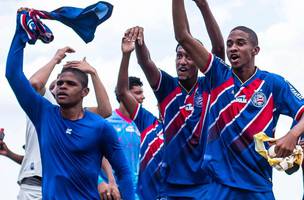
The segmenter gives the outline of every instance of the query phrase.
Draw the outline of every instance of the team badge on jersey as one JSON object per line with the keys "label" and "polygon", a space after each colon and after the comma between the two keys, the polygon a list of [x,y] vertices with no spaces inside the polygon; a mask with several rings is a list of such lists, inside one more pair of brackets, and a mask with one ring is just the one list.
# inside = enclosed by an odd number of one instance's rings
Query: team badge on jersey
{"label": "team badge on jersey", "polygon": [[194,106],[197,107],[201,108],[202,107],[203,99],[202,95],[197,91],[195,94],[194,99]]}
{"label": "team badge on jersey", "polygon": [[252,97],[251,100],[254,106],[259,108],[264,106],[266,103],[267,99],[264,93],[259,91],[260,92],[256,92]]}

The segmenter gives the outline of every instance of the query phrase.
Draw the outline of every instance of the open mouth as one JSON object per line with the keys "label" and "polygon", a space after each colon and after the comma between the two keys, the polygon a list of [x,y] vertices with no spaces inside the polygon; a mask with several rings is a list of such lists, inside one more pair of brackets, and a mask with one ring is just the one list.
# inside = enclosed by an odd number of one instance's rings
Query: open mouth
{"label": "open mouth", "polygon": [[182,72],[186,72],[188,69],[185,67],[180,67],[179,66],[178,71]]}
{"label": "open mouth", "polygon": [[239,59],[240,58],[239,55],[235,54],[232,54],[230,57],[230,61],[233,62],[237,62]]}

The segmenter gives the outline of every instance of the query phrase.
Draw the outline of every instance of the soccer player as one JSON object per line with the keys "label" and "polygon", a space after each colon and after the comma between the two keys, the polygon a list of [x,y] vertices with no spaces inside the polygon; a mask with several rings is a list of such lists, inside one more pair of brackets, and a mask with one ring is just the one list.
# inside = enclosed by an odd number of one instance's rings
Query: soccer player
{"label": "soccer player", "polygon": [[[35,128],[31,121],[26,117],[26,123],[25,152],[24,156],[16,154],[6,147],[0,154],[5,156],[22,165],[19,173],[18,182],[20,185],[20,190],[18,195],[18,199],[28,199],[29,197],[38,199],[42,198],[41,190],[42,174],[40,153],[37,135]],[[65,48],[58,49],[55,55],[48,63],[33,74],[29,81],[35,90],[53,104],[57,103],[51,91],[54,90],[56,81],[53,81],[50,85],[49,89],[44,88],[47,82],[51,73],[56,65],[60,64],[62,60],[66,57],[66,53],[72,53],[76,51],[69,47],[63,47]],[[107,117],[111,115],[111,106],[107,94],[103,85],[99,78],[95,69],[87,63],[85,59],[82,62],[74,61],[74,66],[87,73],[91,74],[93,85],[95,90],[98,107],[94,107],[86,108],[101,115],[103,117]]]}
{"label": "soccer player", "polygon": [[186,14],[183,0],[172,0],[173,21],[176,40],[180,43],[193,59],[200,71],[204,73],[211,90],[209,119],[210,121],[204,167],[212,174],[213,182],[209,188],[209,199],[274,199],[272,188],[272,170],[268,162],[257,153],[254,148],[253,135],[262,131],[272,138],[280,114],[288,115],[298,122],[285,136],[277,140],[275,151],[278,157],[284,157],[291,154],[304,128],[303,114],[304,110],[303,98],[292,85],[279,75],[264,71],[255,66],[255,56],[259,53],[258,38],[254,31],[244,26],[239,26],[231,30],[226,43],[227,55],[232,67],[225,64],[221,59],[210,53],[198,42],[193,38],[189,32]]}
{"label": "soccer player", "polygon": [[[134,187],[133,189],[136,193],[136,187],[138,180],[138,175],[140,143],[140,133],[135,124],[132,120],[127,108],[126,107],[116,94],[117,100],[119,103],[119,108],[114,110],[111,116],[106,120],[113,126],[116,131],[124,153],[127,159],[127,163],[131,170],[131,174]],[[130,84],[129,89],[133,96],[140,105],[145,98],[143,92],[142,83],[139,78],[130,76],[128,80]],[[100,188],[102,183],[105,187],[106,186],[104,174],[101,174],[101,177],[99,177],[99,186]],[[113,184],[111,180],[108,180],[108,184]],[[138,197],[136,194],[136,200]]]}
{"label": "soccer player", "polygon": [[163,147],[163,129],[162,122],[159,120],[151,113],[142,107],[142,104],[138,102],[132,93],[132,90],[129,89],[128,72],[129,60],[132,52],[135,48],[136,34],[129,37],[125,35],[122,40],[122,59],[117,83],[116,92],[118,98],[125,106],[131,118],[135,123],[140,132],[140,154],[138,155],[140,162],[138,176],[137,191],[140,199],[157,199],[161,185],[161,179],[159,171],[164,148]]}
{"label": "soccer player", "polygon": [[99,195],[97,189],[97,179],[102,157],[106,156],[117,173],[120,185],[126,185],[121,192],[123,199],[134,199],[133,186],[130,175],[130,170],[120,145],[115,131],[110,124],[98,115],[83,109],[82,104],[83,98],[88,94],[89,90],[87,87],[88,78],[86,74],[79,69],[69,68],[64,68],[58,78],[56,83],[55,96],[57,103],[61,106],[55,106],[35,92],[26,78],[22,70],[23,66],[23,50],[25,46],[25,42],[21,39],[26,34],[17,21],[17,27],[8,56],[6,68],[6,76],[16,96],[19,103],[30,119],[35,126],[37,133],[40,147],[43,173],[42,194],[44,199],[99,199]]}
{"label": "soccer player", "polygon": [[[127,31],[126,35],[138,35],[135,46],[138,62],[145,74],[150,85],[153,89],[159,105],[164,124],[165,144],[165,152],[161,170],[164,177],[164,187],[162,196],[167,199],[182,198],[202,199],[206,194],[205,184],[209,183],[209,178],[206,174],[201,172],[200,167],[203,160],[202,154],[204,154],[206,132],[201,130],[206,128],[205,123],[209,101],[209,95],[208,88],[205,86],[203,77],[198,77],[198,71],[192,58],[182,46],[178,44],[176,50],[176,65],[177,77],[175,78],[163,71],[158,69],[150,57],[148,48],[145,44],[143,30],[141,27],[134,27]],[[208,22],[206,24],[209,34],[213,34],[221,37],[212,37],[212,51],[220,56],[224,55],[224,43],[217,25],[212,15],[207,18]],[[210,16],[209,7],[202,3],[201,9],[205,9],[201,12]],[[200,114],[195,114],[194,107],[198,107]],[[202,120],[198,121],[201,115]]]}

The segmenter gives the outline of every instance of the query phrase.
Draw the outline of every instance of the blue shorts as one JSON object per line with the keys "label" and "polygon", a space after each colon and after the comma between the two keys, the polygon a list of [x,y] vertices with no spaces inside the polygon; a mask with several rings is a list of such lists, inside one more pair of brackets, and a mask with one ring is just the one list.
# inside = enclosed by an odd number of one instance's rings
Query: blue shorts
{"label": "blue shorts", "polygon": [[209,189],[208,193],[209,195],[208,199],[225,200],[229,199],[233,199],[256,200],[276,200],[272,191],[264,192],[259,192],[246,190],[238,188],[231,187],[215,182],[214,182],[210,184],[208,189]]}

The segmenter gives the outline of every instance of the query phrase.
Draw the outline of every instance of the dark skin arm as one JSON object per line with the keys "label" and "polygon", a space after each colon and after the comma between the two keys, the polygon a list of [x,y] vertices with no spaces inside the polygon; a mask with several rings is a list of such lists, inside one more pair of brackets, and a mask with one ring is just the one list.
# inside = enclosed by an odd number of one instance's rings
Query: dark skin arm
{"label": "dark skin arm", "polygon": [[136,110],[138,104],[136,100],[130,92],[129,89],[128,76],[128,72],[129,62],[131,54],[135,47],[135,42],[138,37],[138,32],[130,32],[134,34],[125,34],[125,35],[122,39],[122,43],[121,47],[122,53],[122,58],[119,72],[116,90],[118,96],[120,100],[125,106],[127,110],[130,114],[133,114]]}
{"label": "dark skin arm", "polygon": [[95,68],[90,65],[86,60],[85,58],[81,61],[70,61],[65,64],[64,67],[69,67],[76,68],[88,74],[90,74],[92,81],[94,87],[97,104],[97,107],[90,107],[88,108],[90,111],[98,114],[105,118],[110,116],[112,112],[112,108],[105,88],[100,78],[99,77],[97,72]]}
{"label": "dark skin arm", "polygon": [[0,141],[0,146],[2,146],[2,149],[0,149],[0,155],[1,155],[5,156],[9,158],[15,162],[19,164],[21,164],[23,160],[24,156],[17,154],[13,152],[7,147],[6,143],[1,140]]}
{"label": "dark skin arm", "polygon": [[150,85],[153,89],[155,89],[160,80],[160,73],[154,62],[152,60],[148,49],[145,43],[144,38],[144,29],[141,27],[136,26],[136,27],[131,28],[126,31],[125,36],[129,38],[132,38],[133,34],[138,36],[136,41],[135,42],[135,47],[137,58],[138,63],[142,69]]}
{"label": "dark skin arm", "polygon": [[56,65],[60,63],[66,56],[66,53],[71,53],[75,52],[75,50],[69,47],[63,47],[65,48],[58,49],[56,53],[52,59],[44,66],[34,73],[29,80],[31,84],[36,91],[42,95],[44,95],[45,91],[45,86],[49,78],[51,73]]}
{"label": "dark skin arm", "polygon": [[302,116],[298,123],[284,136],[276,141],[275,152],[278,158],[279,157],[286,157],[290,155],[293,151],[298,142],[299,137],[301,136],[304,131],[304,115],[302,115]]}
{"label": "dark skin arm", "polygon": [[208,4],[207,0],[194,0],[194,1],[199,9],[204,19],[206,27],[209,37],[211,41],[212,47],[212,53],[224,60],[225,60],[225,45],[223,37],[219,27],[212,13]]}
{"label": "dark skin arm", "polygon": [[200,70],[205,71],[207,67],[209,57],[209,53],[202,44],[193,37],[192,36],[189,31],[188,24],[188,20],[186,14],[184,3],[184,0],[172,0],[172,7],[173,21],[175,37],[177,41],[187,52],[196,64]]}

